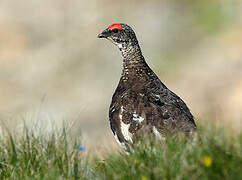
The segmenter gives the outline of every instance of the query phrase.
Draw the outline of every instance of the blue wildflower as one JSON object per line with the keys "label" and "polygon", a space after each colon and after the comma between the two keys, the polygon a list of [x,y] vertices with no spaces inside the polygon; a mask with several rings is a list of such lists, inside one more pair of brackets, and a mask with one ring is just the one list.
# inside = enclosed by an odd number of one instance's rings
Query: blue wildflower
{"label": "blue wildflower", "polygon": [[77,150],[80,151],[85,151],[86,149],[85,145],[81,145],[77,147]]}

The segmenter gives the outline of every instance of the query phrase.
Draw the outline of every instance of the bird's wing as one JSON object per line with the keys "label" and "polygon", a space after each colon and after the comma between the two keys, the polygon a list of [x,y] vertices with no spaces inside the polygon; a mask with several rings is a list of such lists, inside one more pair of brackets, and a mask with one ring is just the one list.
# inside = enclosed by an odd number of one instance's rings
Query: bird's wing
{"label": "bird's wing", "polygon": [[109,117],[111,128],[113,132],[114,136],[117,136],[118,143],[122,145],[122,143],[127,146],[127,143],[135,141],[136,135],[139,130],[145,125],[146,121],[145,122],[146,116],[145,118],[144,104],[140,95],[136,93],[129,90],[127,90],[117,96],[115,94],[113,97],[112,104],[111,102],[109,113]]}
{"label": "bird's wing", "polygon": [[152,109],[151,111],[157,113],[151,117],[149,121],[154,121],[160,129],[174,130],[176,129],[181,130],[186,132],[190,132],[192,130],[190,129],[195,129],[196,127],[193,117],[190,111],[186,105],[181,98],[167,88],[162,84],[160,84],[160,88],[156,88],[152,89],[148,92],[148,100]]}

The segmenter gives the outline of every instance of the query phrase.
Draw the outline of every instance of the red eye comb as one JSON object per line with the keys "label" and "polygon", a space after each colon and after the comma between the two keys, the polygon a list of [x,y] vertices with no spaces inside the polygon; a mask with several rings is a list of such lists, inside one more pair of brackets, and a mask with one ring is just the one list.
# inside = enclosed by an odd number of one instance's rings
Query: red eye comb
{"label": "red eye comb", "polygon": [[122,25],[120,24],[113,24],[109,26],[109,30],[118,29],[122,30],[120,29],[122,29]]}

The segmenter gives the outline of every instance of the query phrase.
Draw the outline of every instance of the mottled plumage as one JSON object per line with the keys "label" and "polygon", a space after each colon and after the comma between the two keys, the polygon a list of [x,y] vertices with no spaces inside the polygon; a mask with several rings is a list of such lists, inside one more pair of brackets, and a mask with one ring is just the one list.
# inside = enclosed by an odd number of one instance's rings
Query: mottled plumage
{"label": "mottled plumage", "polygon": [[106,38],[113,42],[121,51],[123,58],[123,69],[121,78],[113,96],[109,111],[109,118],[112,131],[118,143],[125,149],[129,148],[129,144],[134,142],[139,132],[152,133],[161,138],[165,138],[167,133],[173,133],[182,132],[188,134],[197,128],[192,115],[188,108],[181,98],[167,88],[150,68],[147,64],[143,56],[134,32],[128,25],[120,23],[122,24],[113,24],[102,32],[98,37],[101,38]]}

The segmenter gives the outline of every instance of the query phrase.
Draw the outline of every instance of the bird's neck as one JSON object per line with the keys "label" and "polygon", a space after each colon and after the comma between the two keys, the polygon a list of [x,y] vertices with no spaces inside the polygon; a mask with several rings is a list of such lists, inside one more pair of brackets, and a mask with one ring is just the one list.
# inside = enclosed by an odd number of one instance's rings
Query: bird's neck
{"label": "bird's neck", "polygon": [[129,87],[131,85],[132,87],[135,83],[140,82],[144,83],[146,80],[146,78],[139,78],[143,76],[150,77],[151,79],[149,80],[154,81],[152,80],[157,80],[158,78],[155,74],[149,67],[146,62],[144,57],[143,56],[140,48],[138,44],[138,43],[134,45],[131,45],[127,46],[124,48],[120,48],[121,53],[122,51],[123,61],[123,68],[121,77],[121,81]]}
{"label": "bird's neck", "polygon": [[123,70],[127,70],[126,71],[130,69],[137,68],[144,64],[145,62],[145,60],[143,56],[140,48],[138,44],[139,43],[134,43],[136,44],[129,44],[128,46],[121,48],[120,49],[121,52],[123,57]]}

